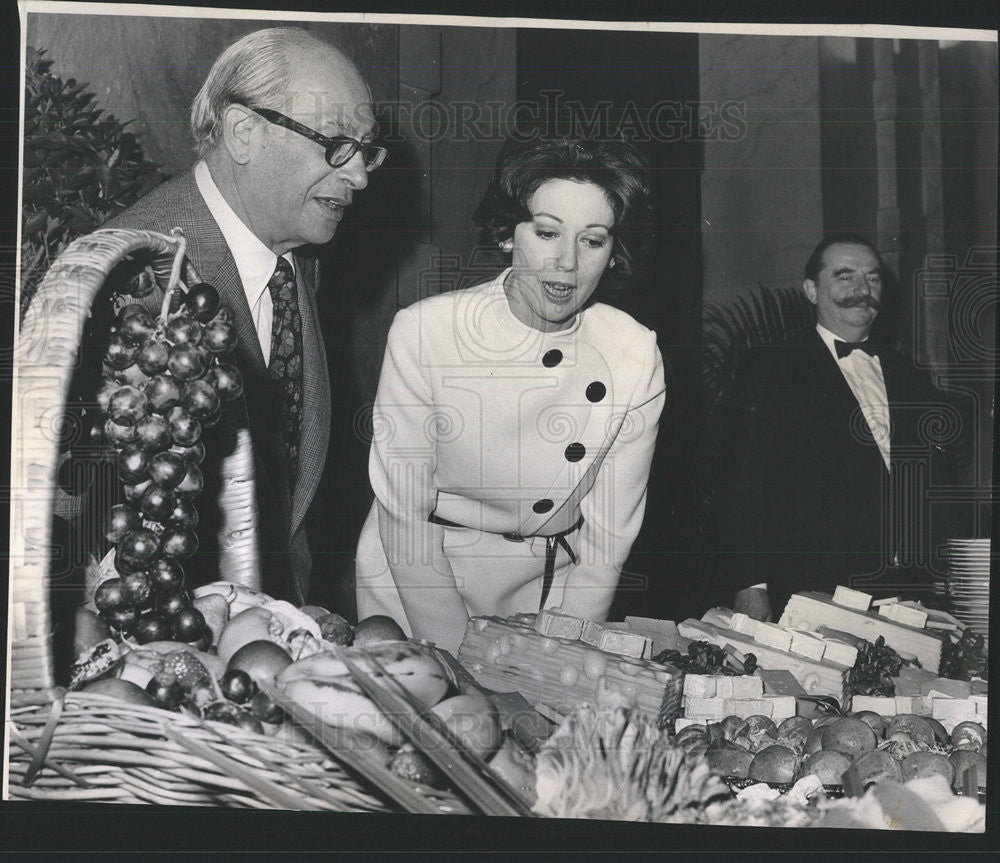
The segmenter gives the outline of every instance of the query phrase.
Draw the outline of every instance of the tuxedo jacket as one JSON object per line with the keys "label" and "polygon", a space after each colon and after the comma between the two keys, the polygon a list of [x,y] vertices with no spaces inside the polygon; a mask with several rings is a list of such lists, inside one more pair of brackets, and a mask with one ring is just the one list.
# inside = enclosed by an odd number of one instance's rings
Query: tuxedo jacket
{"label": "tuxedo jacket", "polygon": [[[224,478],[219,475],[219,461],[234,448],[236,429],[249,429],[253,449],[258,517],[257,530],[263,589],[271,595],[303,604],[310,586],[311,560],[303,522],[324,468],[330,433],[330,387],[324,343],[319,329],[317,308],[318,266],[316,260],[297,252],[294,256],[303,339],[303,395],[297,480],[291,481],[281,435],[278,402],[267,372],[252,316],[233,256],[196,185],[193,173],[189,171],[163,184],[103,227],[144,229],[166,233],[178,226],[187,238],[187,255],[202,280],[218,288],[222,301],[234,311],[238,343],[231,357],[243,376],[244,394],[225,407],[221,421],[203,433],[207,454],[203,466],[206,488],[195,501],[199,510],[199,551],[185,563],[189,584],[218,577],[218,529],[221,515],[212,503]],[[163,295],[159,288],[141,302],[158,315]]]}
{"label": "tuxedo jacket", "polygon": [[756,348],[749,353],[735,387],[735,408],[730,440],[729,480],[720,500],[721,581],[717,595],[722,604],[731,605],[733,592],[766,581],[774,615],[779,616],[789,594],[803,590],[833,591],[839,583],[879,595],[924,588],[935,550],[950,528],[948,514],[931,504],[927,489],[955,482],[954,445],[962,426],[955,409],[905,357],[887,348],[879,353],[889,407],[891,469],[887,469],[859,405],[837,363],[817,332],[813,331],[799,344]]}

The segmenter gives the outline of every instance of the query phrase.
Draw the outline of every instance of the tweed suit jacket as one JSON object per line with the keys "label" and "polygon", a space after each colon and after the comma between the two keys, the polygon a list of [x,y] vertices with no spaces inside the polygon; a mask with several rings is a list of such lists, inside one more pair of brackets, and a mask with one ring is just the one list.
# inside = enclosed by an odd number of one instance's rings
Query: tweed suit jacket
{"label": "tweed suit jacket", "polygon": [[[104,227],[132,228],[169,233],[174,226],[182,229],[187,240],[187,255],[202,280],[216,286],[224,303],[233,309],[239,340],[233,356],[245,382],[243,395],[227,407],[218,426],[206,431],[206,489],[198,501],[200,513],[198,560],[206,578],[211,577],[214,534],[219,514],[210,512],[212,494],[225,478],[211,475],[211,462],[233,447],[235,428],[249,428],[253,448],[258,518],[257,529],[264,590],[277,597],[304,603],[309,587],[312,566],[303,522],[323,472],[330,435],[330,387],[324,343],[320,332],[316,295],[319,278],[318,260],[298,251],[294,254],[303,337],[303,390],[298,477],[290,481],[273,393],[251,313],[234,258],[197,187],[191,170],[158,187]],[[163,295],[159,288],[142,302],[160,307]]]}

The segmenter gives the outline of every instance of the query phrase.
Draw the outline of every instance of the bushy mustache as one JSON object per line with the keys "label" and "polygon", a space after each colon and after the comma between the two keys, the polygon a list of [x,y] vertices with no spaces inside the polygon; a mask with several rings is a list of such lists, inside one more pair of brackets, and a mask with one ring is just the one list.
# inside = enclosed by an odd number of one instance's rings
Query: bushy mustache
{"label": "bushy mustache", "polygon": [[870,295],[858,295],[839,299],[834,301],[836,305],[842,308],[861,307],[866,306],[876,311],[880,310],[881,306],[881,301]]}

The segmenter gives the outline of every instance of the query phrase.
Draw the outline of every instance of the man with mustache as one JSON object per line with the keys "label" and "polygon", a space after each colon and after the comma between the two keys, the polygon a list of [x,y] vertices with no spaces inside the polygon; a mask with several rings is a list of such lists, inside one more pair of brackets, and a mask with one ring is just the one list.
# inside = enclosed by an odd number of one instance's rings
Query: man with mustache
{"label": "man with mustache", "polygon": [[736,386],[739,419],[734,436],[733,486],[722,499],[722,569],[734,609],[760,620],[777,619],[791,593],[808,589],[831,593],[840,584],[875,594],[912,594],[928,587],[927,571],[935,546],[929,516],[925,493],[928,482],[945,483],[952,476],[951,453],[928,432],[928,419],[946,409],[942,397],[908,359],[869,338],[882,303],[885,278],[883,263],[873,244],[860,235],[844,233],[828,236],[816,247],[806,266],[802,289],[816,312],[816,328],[802,344],[782,344],[751,350]]}

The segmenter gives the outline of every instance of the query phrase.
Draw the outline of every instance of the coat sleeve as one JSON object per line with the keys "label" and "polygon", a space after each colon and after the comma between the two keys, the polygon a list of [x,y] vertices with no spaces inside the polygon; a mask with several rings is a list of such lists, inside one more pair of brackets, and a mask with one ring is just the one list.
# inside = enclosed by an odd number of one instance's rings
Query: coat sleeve
{"label": "coat sleeve", "polygon": [[434,481],[437,456],[436,435],[437,417],[431,381],[421,359],[420,341],[422,333],[418,316],[411,309],[400,310],[390,330],[373,415],[373,440],[369,463],[370,478],[378,506],[379,530],[389,567],[414,637],[430,639],[446,649],[458,649],[469,615],[456,586],[455,577],[443,549],[443,529],[427,521],[437,502]]}
{"label": "coat sleeve", "polygon": [[621,428],[602,463],[592,489],[581,501],[580,507],[584,520],[576,545],[577,563],[569,570],[562,606],[564,612],[588,619],[602,621],[607,617],[623,567],[642,524],[646,503],[648,481],[660,417],[665,401],[665,387],[663,361],[652,332],[648,332],[636,385],[629,401]]}

